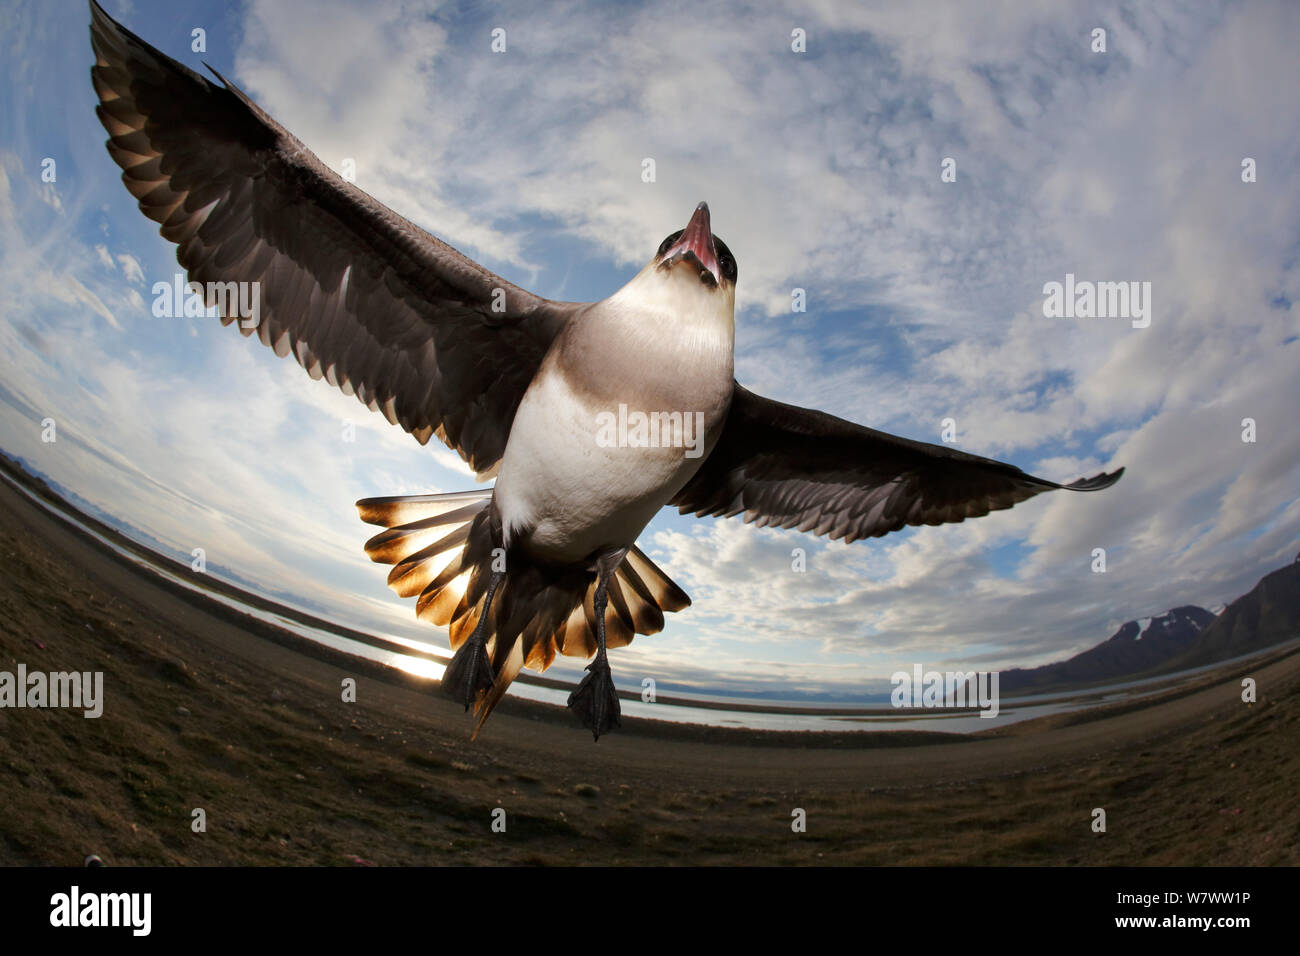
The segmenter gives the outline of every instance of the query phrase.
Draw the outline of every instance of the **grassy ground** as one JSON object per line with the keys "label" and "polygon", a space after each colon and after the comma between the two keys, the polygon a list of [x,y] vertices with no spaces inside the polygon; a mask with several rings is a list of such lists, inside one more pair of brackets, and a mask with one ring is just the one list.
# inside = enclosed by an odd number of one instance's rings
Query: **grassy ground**
{"label": "grassy ground", "polygon": [[[596,744],[562,712],[508,701],[474,744],[462,710],[422,688],[396,685],[267,641],[247,622],[181,595],[111,556],[4,486],[0,488],[0,670],[103,670],[105,714],[95,721],[66,710],[0,710],[0,863],[75,864],[94,851],[110,865],[177,864],[701,863],[706,864],[1295,864],[1300,861],[1300,653],[1255,668],[1261,701],[1243,705],[1234,675],[1219,675],[1193,693],[1172,694],[1146,707],[1052,718],[979,737],[842,735],[836,746],[801,746],[797,736],[759,747],[753,734],[662,729],[639,721]],[[358,680],[358,702],[342,702],[339,682],[349,675]],[[1107,811],[1107,833],[1090,829],[1095,806]],[[206,811],[206,833],[191,831],[193,808]],[[807,832],[790,829],[794,809],[807,812]],[[491,829],[494,809],[505,810],[506,832]]]}

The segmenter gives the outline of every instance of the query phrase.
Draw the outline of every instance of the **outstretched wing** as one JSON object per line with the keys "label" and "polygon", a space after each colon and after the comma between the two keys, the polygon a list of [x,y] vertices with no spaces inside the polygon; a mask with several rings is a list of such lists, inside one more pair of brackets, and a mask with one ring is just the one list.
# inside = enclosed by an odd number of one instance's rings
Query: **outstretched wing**
{"label": "outstretched wing", "polygon": [[194,283],[259,283],[257,325],[227,305],[222,323],[239,320],[243,335],[253,334],[283,357],[291,352],[313,378],[325,378],[425,443],[436,434],[480,473],[490,473],[502,455],[515,411],[549,346],[578,305],[543,300],[492,274],[337,176],[237,88],[222,78],[219,86],[169,58],[115,22],[92,1],[93,84],[101,102],[95,109],[109,136],[107,147],[144,214],[160,224],[160,235],[178,245],[178,260]]}
{"label": "outstretched wing", "polygon": [[909,525],[938,525],[1003,510],[1042,492],[1057,489],[1092,492],[1116,483],[1124,469],[1063,485],[1026,474],[1013,465],[883,433],[820,412],[766,399],[736,385],[724,432],[704,465],[671,502],[682,512],[711,517],[743,514],[746,522],[800,530],[847,541],[881,536]]}

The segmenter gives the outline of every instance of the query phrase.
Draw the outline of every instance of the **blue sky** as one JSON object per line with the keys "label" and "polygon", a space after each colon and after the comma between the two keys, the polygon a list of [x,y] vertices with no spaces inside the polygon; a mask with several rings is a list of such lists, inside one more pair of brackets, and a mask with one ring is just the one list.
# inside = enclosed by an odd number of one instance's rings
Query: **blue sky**
{"label": "blue sky", "polygon": [[[661,514],[640,542],[696,600],[661,633],[615,653],[615,676],[739,690],[851,694],[913,664],[995,667],[1042,664],[1100,642],[1123,620],[1232,599],[1300,549],[1300,358],[1297,256],[1300,224],[1300,114],[1293,108],[1300,9],[1289,3],[762,4],[461,4],[276,0],[235,4],[132,2],[106,9],[172,57],[225,72],[336,170],[352,158],[358,186],[516,283],[551,298],[600,299],[629,279],[702,198],[738,260],[737,377],[753,390],[926,441],[939,441],[942,419],[955,419],[959,446],[1061,481],[1122,464],[1130,470],[1115,489],[1094,496],[1047,496],[985,519],[843,546],[796,534]],[[450,450],[417,443],[358,404],[213,320],[152,317],[151,286],[178,271],[173,252],[120,184],[93,112],[86,5],[61,2],[7,3],[0,133],[0,446],[181,553],[203,546],[210,562],[363,627],[436,640],[360,551],[370,530],[354,517],[357,497],[471,488],[473,479]],[[1096,281],[1151,281],[1154,312],[1149,329],[1122,319],[1045,319],[1042,287],[1069,274]],[[791,314],[791,289],[806,289],[808,312]],[[1092,549],[1107,549],[1107,573],[1091,573]],[[44,417],[57,421],[58,442],[39,440]],[[793,548],[808,550],[808,571],[791,571]],[[193,28],[206,30],[206,53],[190,52]],[[807,53],[791,51],[791,30],[806,30]],[[1258,441],[1240,441],[1245,417],[1256,419]],[[1256,160],[1257,182],[1241,182],[1244,157]],[[940,181],[943,158],[956,160],[956,182]],[[495,27],[506,30],[507,52],[490,51]],[[1106,53],[1090,50],[1095,27],[1106,29]],[[644,158],[655,159],[656,181],[641,181]],[[55,182],[41,181],[43,159],[55,160]]]}

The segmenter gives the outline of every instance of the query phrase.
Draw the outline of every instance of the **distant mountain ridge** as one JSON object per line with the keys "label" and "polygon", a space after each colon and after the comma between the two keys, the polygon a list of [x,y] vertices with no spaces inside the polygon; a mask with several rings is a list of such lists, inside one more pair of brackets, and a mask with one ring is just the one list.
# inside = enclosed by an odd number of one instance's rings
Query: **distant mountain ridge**
{"label": "distant mountain ridge", "polygon": [[1031,669],[1014,669],[1000,673],[1000,691],[1005,693],[1036,692],[1171,673],[1229,659],[1263,649],[1300,636],[1300,554],[1294,562],[1264,576],[1250,592],[1234,600],[1218,614],[1196,606],[1179,606],[1157,617],[1126,622],[1106,641],[1069,659]]}
{"label": "distant mountain ridge", "polygon": [[1067,660],[1031,669],[1015,669],[1000,674],[1001,692],[1017,692],[1064,684],[1093,683],[1149,671],[1186,651],[1215,618],[1210,611],[1191,605],[1174,608],[1159,617],[1126,622],[1106,641]]}
{"label": "distant mountain ridge", "polygon": [[1166,665],[1169,670],[1179,670],[1205,665],[1256,651],[1300,636],[1300,554],[1295,561],[1267,575],[1246,595],[1230,603],[1185,651]]}

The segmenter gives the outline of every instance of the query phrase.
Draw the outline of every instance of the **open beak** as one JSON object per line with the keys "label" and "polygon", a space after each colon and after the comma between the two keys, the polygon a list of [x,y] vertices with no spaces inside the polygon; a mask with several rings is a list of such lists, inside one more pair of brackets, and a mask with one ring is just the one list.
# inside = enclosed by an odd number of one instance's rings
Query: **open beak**
{"label": "open beak", "polygon": [[706,202],[700,202],[678,242],[664,253],[659,268],[665,269],[674,267],[678,262],[686,261],[698,270],[701,279],[711,286],[718,286],[721,274],[712,235],[709,210]]}

